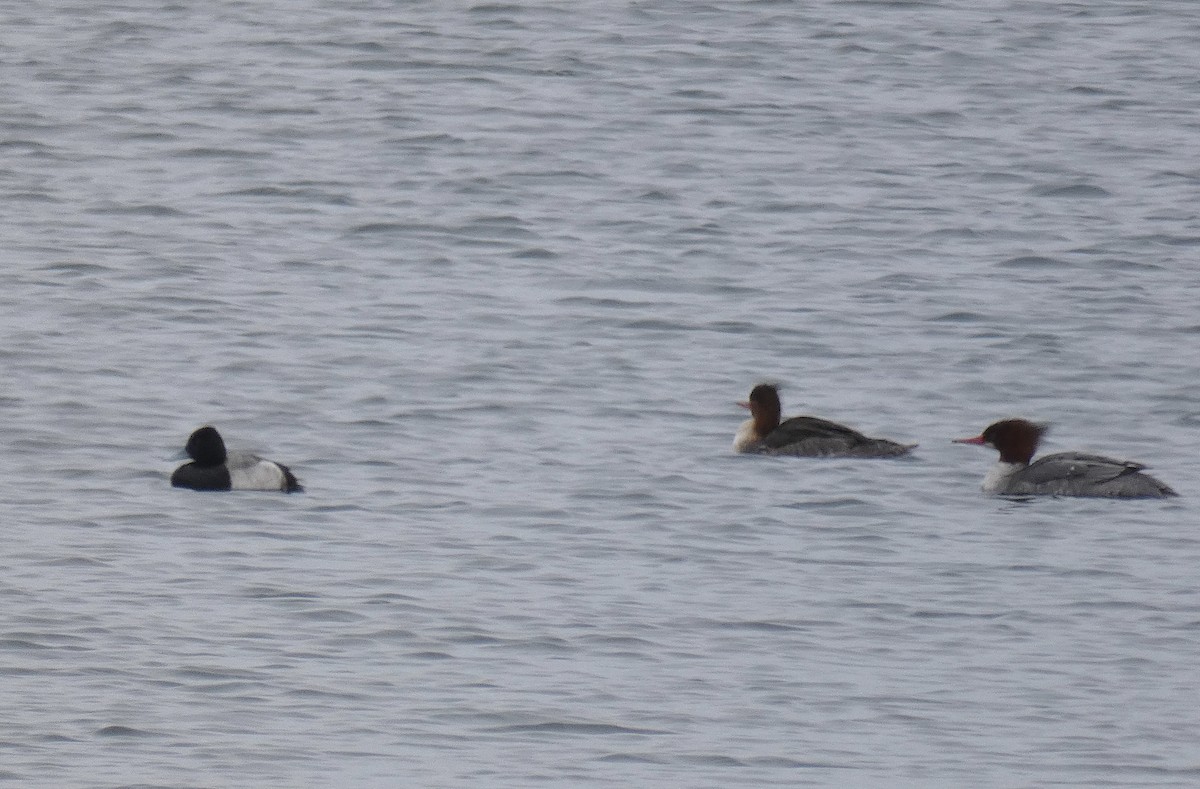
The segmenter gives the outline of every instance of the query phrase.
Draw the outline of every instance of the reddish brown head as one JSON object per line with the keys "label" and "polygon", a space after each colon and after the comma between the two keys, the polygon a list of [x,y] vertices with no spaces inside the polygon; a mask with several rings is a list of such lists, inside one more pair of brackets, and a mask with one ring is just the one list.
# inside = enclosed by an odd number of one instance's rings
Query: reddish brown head
{"label": "reddish brown head", "polygon": [[1041,438],[1047,430],[1046,426],[1033,423],[1023,419],[1009,419],[996,422],[988,426],[980,436],[954,440],[954,443],[974,444],[988,446],[999,451],[1001,462],[1028,464],[1036,451]]}
{"label": "reddish brown head", "polygon": [[765,437],[779,426],[781,418],[781,404],[776,385],[771,384],[759,384],[752,389],[748,402],[738,404],[750,410],[755,423],[755,431],[760,438]]}

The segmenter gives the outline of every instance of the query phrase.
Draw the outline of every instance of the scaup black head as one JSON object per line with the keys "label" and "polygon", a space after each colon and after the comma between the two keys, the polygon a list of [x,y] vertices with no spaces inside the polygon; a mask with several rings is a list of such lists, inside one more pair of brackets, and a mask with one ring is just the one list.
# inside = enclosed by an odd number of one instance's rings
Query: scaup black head
{"label": "scaup black head", "polygon": [[227,455],[225,445],[218,431],[213,426],[205,426],[194,431],[189,438],[185,448],[187,455],[193,459],[198,465],[207,467],[212,466],[218,466],[225,463]]}

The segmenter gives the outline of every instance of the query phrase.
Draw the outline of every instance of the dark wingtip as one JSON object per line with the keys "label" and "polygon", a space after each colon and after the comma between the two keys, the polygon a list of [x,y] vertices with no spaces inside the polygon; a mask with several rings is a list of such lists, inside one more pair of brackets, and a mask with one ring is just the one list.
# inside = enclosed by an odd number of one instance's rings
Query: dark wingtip
{"label": "dark wingtip", "polygon": [[284,492],[289,493],[295,493],[304,492],[304,487],[300,484],[298,480],[288,467],[279,464],[285,478],[285,483]]}

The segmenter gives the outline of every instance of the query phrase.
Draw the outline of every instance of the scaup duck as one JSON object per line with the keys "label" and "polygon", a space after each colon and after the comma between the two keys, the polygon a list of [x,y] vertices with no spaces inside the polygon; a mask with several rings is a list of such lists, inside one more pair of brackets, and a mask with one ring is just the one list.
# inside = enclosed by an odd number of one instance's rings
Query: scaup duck
{"label": "scaup duck", "polygon": [[203,491],[248,490],[298,492],[304,490],[288,467],[247,452],[227,453],[222,437],[214,427],[206,426],[193,431],[184,449],[193,462],[182,465],[171,475],[172,486]]}

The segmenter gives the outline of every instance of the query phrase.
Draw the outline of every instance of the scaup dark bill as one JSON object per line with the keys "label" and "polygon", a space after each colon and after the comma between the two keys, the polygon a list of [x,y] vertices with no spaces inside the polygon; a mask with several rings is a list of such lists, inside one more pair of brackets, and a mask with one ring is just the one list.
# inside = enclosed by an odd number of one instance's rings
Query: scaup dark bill
{"label": "scaup dark bill", "polygon": [[171,484],[176,487],[205,491],[248,490],[267,490],[289,492],[299,492],[304,490],[288,467],[246,452],[227,453],[222,437],[214,427],[206,426],[192,432],[184,450],[193,461],[177,468],[171,478]]}

